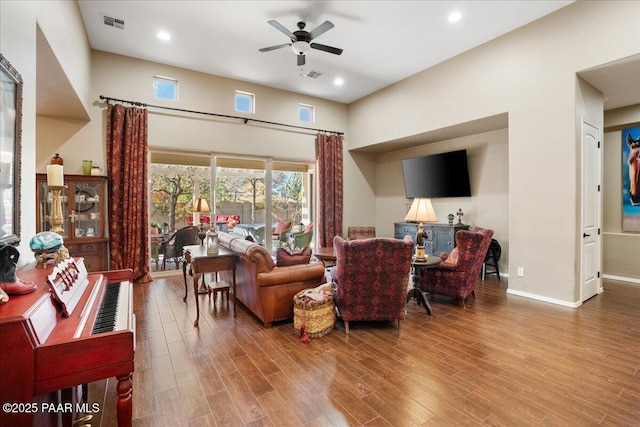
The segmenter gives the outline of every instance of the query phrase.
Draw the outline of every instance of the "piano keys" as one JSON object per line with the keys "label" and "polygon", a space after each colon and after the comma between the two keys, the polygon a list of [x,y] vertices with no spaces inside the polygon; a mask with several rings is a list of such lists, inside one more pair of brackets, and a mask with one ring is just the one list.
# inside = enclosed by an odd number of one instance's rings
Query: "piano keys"
{"label": "piano keys", "polygon": [[[0,306],[0,362],[3,384],[21,384],[21,387],[0,387],[0,400],[4,403],[18,403],[31,404],[48,400],[55,392],[102,379],[116,377],[118,381],[118,395],[117,412],[118,426],[132,426],[132,374],[134,370],[135,335],[135,318],[133,314],[132,281],[132,270],[109,271],[84,275],[82,260],[78,259],[68,265],[73,271],[66,276],[75,278],[66,291],[73,290],[72,295],[63,291],[64,286],[59,283],[60,296],[47,282],[49,277],[56,269],[52,266],[42,269],[20,270],[19,275],[24,280],[32,280],[39,286],[35,293],[12,297],[8,303]],[[0,410],[0,425],[56,425],[51,415],[35,411],[30,412],[8,413]],[[98,322],[102,324],[99,331],[93,332]],[[112,300],[110,304],[105,303],[105,298]]]}
{"label": "piano keys", "polygon": [[131,289],[130,282],[116,282],[107,285],[105,293],[101,303],[99,311],[94,323],[92,334],[96,334],[123,330],[126,326],[127,309],[129,305],[130,292],[126,291]]}

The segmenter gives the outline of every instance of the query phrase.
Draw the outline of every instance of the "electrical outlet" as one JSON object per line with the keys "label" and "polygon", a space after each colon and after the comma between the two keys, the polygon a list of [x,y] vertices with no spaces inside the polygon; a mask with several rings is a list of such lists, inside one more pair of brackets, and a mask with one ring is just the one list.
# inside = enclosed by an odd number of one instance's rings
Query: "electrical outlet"
{"label": "electrical outlet", "polygon": [[518,267],[517,270],[517,276],[520,277],[524,277],[525,274],[524,269],[523,267]]}

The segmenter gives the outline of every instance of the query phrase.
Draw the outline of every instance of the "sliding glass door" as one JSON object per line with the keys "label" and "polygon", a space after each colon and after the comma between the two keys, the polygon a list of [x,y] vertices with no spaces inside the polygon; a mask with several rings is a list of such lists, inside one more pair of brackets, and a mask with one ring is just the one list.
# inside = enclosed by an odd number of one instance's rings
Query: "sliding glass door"
{"label": "sliding glass door", "polygon": [[234,233],[250,236],[261,245],[273,248],[272,234],[278,222],[291,222],[291,232],[300,232],[313,221],[311,182],[312,166],[308,164],[254,159],[223,157],[216,157],[216,186],[216,213],[220,215],[239,214],[238,226],[234,227]]}
{"label": "sliding glass door", "polygon": [[[152,152],[149,182],[150,200],[151,270],[155,271],[167,265],[163,258],[163,246],[175,231],[181,228],[203,223],[207,225],[215,223],[219,230],[250,238],[273,251],[281,241],[273,239],[272,234],[278,222],[291,222],[290,233],[300,233],[314,222],[313,164],[242,157]],[[211,212],[192,212],[198,197],[205,198]]]}

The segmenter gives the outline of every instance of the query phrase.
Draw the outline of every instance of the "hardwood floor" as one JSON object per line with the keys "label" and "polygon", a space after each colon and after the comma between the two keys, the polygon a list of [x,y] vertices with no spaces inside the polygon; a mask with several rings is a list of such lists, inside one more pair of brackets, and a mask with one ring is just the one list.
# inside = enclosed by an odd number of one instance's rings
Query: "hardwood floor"
{"label": "hardwood floor", "polygon": [[[506,279],[481,282],[465,310],[447,298],[437,297],[432,301],[433,318],[411,300],[400,331],[391,323],[352,323],[347,337],[340,321],[330,334],[302,345],[289,321],[265,330],[241,305],[234,321],[231,307],[218,303],[215,313],[206,295],[201,295],[200,329],[193,328],[195,309],[191,287],[187,304],[182,301],[183,283],[180,276],[159,279],[135,287],[135,311],[137,318],[136,371],[134,375],[134,426],[415,426],[419,425],[568,426],[638,426],[640,419],[640,285],[605,280],[605,291],[575,310],[506,294]],[[115,426],[115,386],[113,381],[91,384],[93,399],[106,389],[106,401],[99,400],[101,412],[92,425]]]}

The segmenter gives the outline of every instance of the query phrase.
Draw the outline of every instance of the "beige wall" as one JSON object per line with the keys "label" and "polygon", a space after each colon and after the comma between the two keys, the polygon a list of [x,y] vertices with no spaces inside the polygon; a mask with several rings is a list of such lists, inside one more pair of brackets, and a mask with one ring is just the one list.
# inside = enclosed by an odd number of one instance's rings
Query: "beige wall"
{"label": "beige wall", "polygon": [[[580,270],[579,246],[580,197],[579,136],[575,126],[577,102],[576,72],[635,54],[640,52],[640,38],[636,37],[640,6],[638,2],[595,2],[574,3],[542,19],[384,89],[349,106],[349,141],[351,149],[362,149],[382,143],[486,117],[508,112],[509,168],[509,292],[572,306],[578,304]],[[375,217],[383,218],[388,204],[379,203]],[[525,277],[516,277],[516,267],[525,267]]]}
{"label": "beige wall", "polygon": [[[256,114],[246,116],[262,120],[301,125],[297,120],[298,102],[316,106],[316,122],[312,127],[342,131],[346,128],[346,105],[248,83],[93,50],[92,59],[92,100],[89,123],[73,122],[66,120],[42,120],[47,136],[43,141],[43,150],[38,152],[38,169],[43,171],[53,149],[61,154],[69,171],[81,172],[82,159],[90,159],[100,166],[105,166],[104,131],[105,103],[99,100],[100,95],[156,105],[229,115],[243,116],[233,108],[235,89],[256,94]],[[241,120],[221,118],[149,108],[149,145],[156,148],[187,150],[206,153],[227,153],[290,160],[313,161],[315,157],[315,132],[252,123],[244,124]],[[179,101],[173,102],[153,98],[152,86],[154,74],[175,78],[179,81]]]}
{"label": "beige wall", "polygon": [[502,247],[502,254],[499,264],[501,272],[507,273],[509,264],[509,158],[508,129],[494,131],[402,149],[378,155],[376,159],[376,232],[382,236],[393,237],[394,233],[393,222],[403,222],[411,201],[405,198],[401,159],[463,149],[467,150],[472,197],[431,199],[439,222],[446,223],[448,214],[455,213],[461,208],[464,214],[463,222],[470,225],[493,229],[495,239],[499,241]]}
{"label": "beige wall", "polygon": [[68,80],[71,85],[75,95],[87,111],[91,102],[90,95],[91,74],[90,57],[91,48],[85,31],[80,10],[75,1],[37,1],[37,18],[39,27],[52,49]]}
{"label": "beige wall", "polygon": [[[376,174],[377,167],[376,162],[375,155],[370,153],[350,152],[345,147],[344,160],[344,174],[343,179],[344,195],[343,236],[347,236],[347,230],[349,226],[375,226],[377,221],[377,210],[376,206],[379,197],[378,192]],[[348,146],[348,137],[345,141]]]}
{"label": "beige wall", "polygon": [[[575,72],[640,52],[640,39],[630,36],[636,28],[640,10],[639,2],[578,2],[554,14],[385,89],[349,106],[179,69],[96,52],[89,59],[80,15],[74,2],[0,2],[0,7],[0,50],[21,73],[25,81],[23,130],[22,225],[21,263],[30,256],[26,240],[35,233],[35,216],[32,208],[35,171],[43,171],[48,158],[57,150],[65,159],[66,173],[78,173],[85,157],[104,165],[104,105],[97,101],[100,94],[157,104],[164,102],[152,99],[149,80],[154,73],[176,77],[182,81],[179,107],[233,114],[231,100],[225,100],[236,89],[257,93],[257,118],[297,124],[286,108],[290,102],[314,103],[319,109],[317,128],[345,130],[345,228],[352,224],[375,224],[386,236],[393,222],[403,217],[406,206],[396,156],[394,140],[508,112],[508,129],[416,147],[415,152],[445,151],[458,144],[477,150],[484,136],[489,135],[486,146],[502,163],[504,155],[508,155],[507,181],[508,195],[479,193],[469,200],[436,202],[436,211],[443,216],[461,206],[469,223],[487,226],[497,222],[498,240],[508,241],[509,272],[522,265],[527,270],[524,279],[511,274],[510,289],[560,303],[575,301],[578,272],[579,140],[574,125],[580,100]],[[313,137],[304,133],[268,129],[151,112],[150,141],[154,146],[274,157],[293,160],[313,159]],[[36,117],[36,21],[40,27],[74,91],[92,117],[90,122]],[[387,154],[376,155],[358,150],[384,142]],[[478,159],[483,167],[492,160],[471,157],[472,176]],[[507,227],[504,231],[503,204],[508,203]],[[506,131],[509,149],[500,148]],[[498,208],[486,203],[495,196]],[[388,187],[393,180],[400,184],[395,190]]]}
{"label": "beige wall", "polygon": [[603,257],[605,277],[611,277],[640,282],[640,264],[638,260],[638,248],[640,248],[640,232],[630,232],[622,230],[622,198],[627,196],[623,195],[622,184],[622,129],[635,126],[640,126],[640,104],[634,106],[607,111],[605,115],[604,152],[603,201]]}
{"label": "beige wall", "polygon": [[34,260],[28,245],[30,237],[35,234],[35,201],[34,196],[36,164],[36,112],[37,96],[36,73],[37,49],[37,26],[50,38],[49,43],[55,57],[59,60],[63,72],[73,80],[73,95],[87,103],[89,95],[88,89],[90,78],[88,45],[77,4],[73,2],[63,1],[0,1],[0,51],[18,71],[24,80],[22,132],[21,208],[21,243],[19,247],[21,254],[19,262],[21,266]]}
{"label": "beige wall", "polygon": [[[582,289],[581,282],[585,276],[580,270],[581,266],[582,254],[584,241],[582,235],[584,230],[583,217],[582,212],[583,176],[587,176],[586,171],[583,175],[582,166],[582,139],[583,125],[588,124],[597,127],[600,133],[599,138],[602,135],[604,118],[603,117],[604,99],[602,94],[584,79],[577,76],[575,86],[576,95],[575,128],[576,139],[575,160],[577,167],[576,196],[576,201],[575,210],[578,214],[576,225],[575,234],[580,237],[575,240],[576,262],[575,268],[576,272],[577,284],[574,289],[574,301],[581,301],[581,295]],[[602,265],[602,244],[603,240],[600,235],[598,242],[600,247],[600,251],[597,255]],[[589,191],[596,192],[595,188],[588,190],[585,187],[584,192]],[[601,193],[599,193],[600,201],[601,204]]]}
{"label": "beige wall", "polygon": [[[228,79],[86,49],[88,43],[76,2],[49,1],[4,2],[0,4],[1,29],[0,50],[22,75],[24,80],[22,196],[22,242],[20,246],[22,265],[33,260],[27,242],[35,233],[35,215],[33,191],[35,187],[35,172],[45,172],[45,167],[53,153],[58,152],[65,159],[65,173],[81,173],[82,159],[91,159],[100,166],[105,166],[105,104],[97,99],[101,95],[181,108],[240,116],[233,109],[233,96],[236,89],[256,93],[256,113],[253,118],[297,125],[297,104],[302,102],[316,106],[316,123],[311,127],[341,131],[346,130],[347,110],[344,104]],[[149,144],[156,147],[219,153],[231,153],[288,160],[313,161],[315,157],[314,132],[293,130],[241,122],[236,120],[227,121],[185,114],[173,114],[157,110],[149,113]],[[90,121],[51,117],[36,116],[36,78],[37,40],[36,21],[65,76],[72,84],[72,97],[77,97],[89,111]],[[169,103],[152,97],[152,78],[154,74],[178,78],[180,82],[180,98],[178,103]],[[363,179],[356,168],[345,174],[345,187],[361,187]],[[362,196],[373,199],[373,192],[362,192]],[[346,162],[352,164],[351,156],[346,152]]]}

